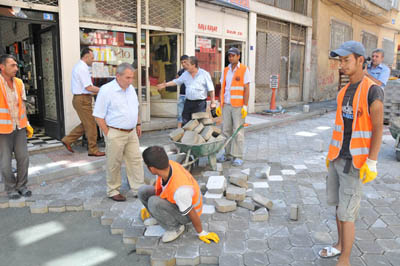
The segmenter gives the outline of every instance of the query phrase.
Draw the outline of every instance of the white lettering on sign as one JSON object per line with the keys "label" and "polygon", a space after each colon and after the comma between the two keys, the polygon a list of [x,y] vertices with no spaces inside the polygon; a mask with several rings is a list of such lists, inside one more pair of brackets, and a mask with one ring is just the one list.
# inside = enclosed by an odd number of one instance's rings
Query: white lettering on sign
{"label": "white lettering on sign", "polygon": [[198,23],[198,29],[203,31],[210,32],[217,32],[218,30],[218,26],[203,24],[202,23]]}
{"label": "white lettering on sign", "polygon": [[277,89],[279,85],[279,74],[274,74],[276,75],[270,75],[270,88],[273,89]]}
{"label": "white lettering on sign", "polygon": [[211,48],[211,39],[204,38],[198,37],[196,39],[196,48],[201,48],[199,49],[204,48]]}

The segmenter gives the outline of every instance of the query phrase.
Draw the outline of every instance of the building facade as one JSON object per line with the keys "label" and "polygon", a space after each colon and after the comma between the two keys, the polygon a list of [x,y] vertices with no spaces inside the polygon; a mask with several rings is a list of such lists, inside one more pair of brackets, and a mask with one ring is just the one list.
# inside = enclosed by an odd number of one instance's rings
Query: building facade
{"label": "building facade", "polygon": [[138,75],[134,83],[139,99],[144,129],[150,130],[176,126],[177,88],[171,90],[158,92],[155,84],[173,79],[180,67],[179,57],[184,54],[197,55],[201,68],[209,71],[218,95],[222,70],[229,64],[225,52],[232,46],[241,50],[241,62],[249,66],[251,73],[251,79],[249,109],[253,112],[268,108],[271,92],[269,85],[271,75],[279,75],[278,103],[285,104],[308,101],[311,93],[309,89],[312,36],[311,0],[262,0],[252,1],[216,0],[61,0],[26,0],[22,1],[0,0],[0,49],[16,55],[20,63],[20,75],[26,85],[29,104],[30,120],[45,128],[46,134],[59,139],[80,122],[72,105],[72,94],[70,88],[71,72],[74,65],[78,62],[81,48],[88,47],[94,51],[95,61],[91,69],[94,84],[100,86],[114,78],[117,65],[122,62],[135,63],[138,67]]}
{"label": "building facade", "polygon": [[320,0],[313,1],[312,14],[313,12],[312,60],[311,68],[312,76],[311,81],[312,93],[309,100],[316,101],[335,99],[339,85],[339,59],[328,56],[330,51],[339,47],[341,43],[350,40],[355,40],[363,43],[369,57],[373,49],[382,48],[385,53],[385,58],[384,63],[391,68],[396,68],[396,57],[398,48],[400,24],[399,17],[398,4],[397,0]]}

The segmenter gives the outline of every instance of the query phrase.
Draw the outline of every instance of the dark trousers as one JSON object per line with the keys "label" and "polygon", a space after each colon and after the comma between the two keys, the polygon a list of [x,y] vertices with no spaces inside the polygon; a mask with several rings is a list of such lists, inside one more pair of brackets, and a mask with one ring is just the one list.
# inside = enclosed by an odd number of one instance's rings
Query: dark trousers
{"label": "dark trousers", "polygon": [[183,123],[182,121],[182,126],[184,125],[192,119],[192,114],[194,113],[201,112],[205,112],[206,110],[207,104],[206,100],[192,100],[186,99],[185,101],[182,117]]}
{"label": "dark trousers", "polygon": [[[27,145],[26,129],[24,128],[19,130],[17,129],[9,134],[0,134],[0,171],[5,185],[5,189],[7,193],[15,192],[16,191],[21,190],[26,187],[28,179],[29,156],[28,152]],[[17,163],[17,176],[12,171],[12,156],[14,152]]]}

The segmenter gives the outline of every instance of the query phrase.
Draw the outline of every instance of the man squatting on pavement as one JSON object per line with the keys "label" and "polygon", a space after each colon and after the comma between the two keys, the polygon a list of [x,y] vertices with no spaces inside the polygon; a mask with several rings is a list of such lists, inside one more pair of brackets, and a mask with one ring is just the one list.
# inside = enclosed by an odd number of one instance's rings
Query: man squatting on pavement
{"label": "man squatting on pavement", "polygon": [[200,216],[202,212],[203,200],[199,185],[190,173],[180,164],[169,159],[164,149],[158,146],[152,146],[143,151],[143,159],[149,170],[152,174],[157,175],[155,186],[145,185],[139,188],[138,197],[145,207],[141,211],[141,217],[146,226],[160,224],[166,231],[162,237],[162,242],[170,242],[178,238],[185,231],[185,225],[191,221],[198,235],[199,239],[209,244],[211,240],[218,243],[220,239],[216,233],[204,231],[200,220]]}
{"label": "man squatting on pavement", "polygon": [[337,266],[350,266],[350,257],[355,235],[355,221],[359,211],[362,192],[362,185],[375,179],[377,175],[377,160],[382,139],[383,127],[383,102],[384,94],[382,89],[364,73],[365,55],[365,49],[361,43],[354,41],[349,41],[344,43],[330,54],[333,58],[339,56],[342,70],[344,74],[349,76],[350,82],[339,91],[337,98],[337,109],[335,123],[326,163],[328,170],[327,185],[327,200],[329,205],[336,206],[336,218],[338,234],[338,241],[335,245],[323,248],[318,254],[322,257],[327,258],[340,255]]}

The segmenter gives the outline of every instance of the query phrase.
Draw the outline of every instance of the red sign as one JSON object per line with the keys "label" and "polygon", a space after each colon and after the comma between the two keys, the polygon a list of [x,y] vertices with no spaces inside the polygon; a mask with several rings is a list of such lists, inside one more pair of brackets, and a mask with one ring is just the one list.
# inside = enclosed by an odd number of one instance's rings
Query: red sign
{"label": "red sign", "polygon": [[208,25],[200,23],[198,25],[198,29],[200,30],[212,32],[217,32],[218,30],[218,26],[210,25]]}

